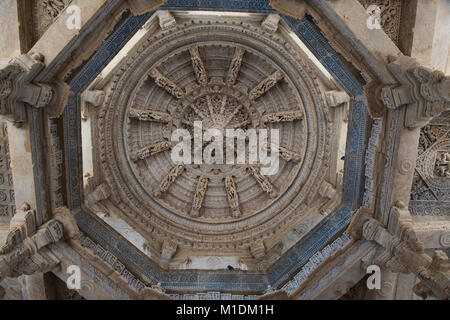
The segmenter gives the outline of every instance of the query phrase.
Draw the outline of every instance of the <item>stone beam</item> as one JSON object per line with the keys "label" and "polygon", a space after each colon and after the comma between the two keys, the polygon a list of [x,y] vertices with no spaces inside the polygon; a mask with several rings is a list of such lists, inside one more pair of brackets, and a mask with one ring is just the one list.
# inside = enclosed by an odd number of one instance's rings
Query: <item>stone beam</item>
{"label": "stone beam", "polygon": [[416,221],[416,219],[413,219],[413,228],[419,240],[424,244],[424,248],[427,249],[446,248],[450,247],[450,220],[441,220],[427,219],[432,217],[419,217],[422,218],[428,218],[426,219],[420,219],[420,221]]}
{"label": "stone beam", "polygon": [[18,209],[25,202],[29,203],[31,207],[36,207],[37,203],[35,191],[33,168],[33,162],[30,145],[31,144],[30,137],[29,126],[27,122],[19,128],[9,121],[8,120],[7,125],[8,140],[10,152],[11,168],[14,184],[15,204]]}
{"label": "stone beam", "polygon": [[0,35],[0,60],[4,60],[8,61],[10,57],[17,56],[21,54],[21,46],[19,32],[20,25],[19,24],[19,9],[17,4],[17,0],[5,0],[0,2],[0,17],[1,15],[0,24],[0,30],[8,30],[8,32],[2,32]]}
{"label": "stone beam", "polygon": [[51,246],[51,251],[57,258],[60,262],[59,267],[51,271],[64,282],[66,283],[70,274],[67,273],[68,267],[72,265],[80,267],[81,275],[81,289],[77,290],[80,295],[89,300],[127,300],[138,299],[138,294],[121,278],[119,269],[115,270],[99,257],[89,252],[84,248],[80,246],[78,242],[74,241],[69,244],[65,242],[60,242]]}
{"label": "stone beam", "polygon": [[318,22],[322,30],[326,32],[330,41],[339,49],[348,60],[357,65],[357,67],[367,73],[372,81],[365,88],[366,92],[369,96],[369,108],[372,116],[379,116],[385,112],[385,107],[378,98],[373,86],[377,87],[380,83],[388,85],[393,84],[397,81],[387,69],[388,57],[400,55],[400,51],[385,32],[381,29],[372,28],[368,28],[368,21],[370,17],[362,5],[356,0],[337,0],[333,1],[319,0],[306,0],[311,12]]}

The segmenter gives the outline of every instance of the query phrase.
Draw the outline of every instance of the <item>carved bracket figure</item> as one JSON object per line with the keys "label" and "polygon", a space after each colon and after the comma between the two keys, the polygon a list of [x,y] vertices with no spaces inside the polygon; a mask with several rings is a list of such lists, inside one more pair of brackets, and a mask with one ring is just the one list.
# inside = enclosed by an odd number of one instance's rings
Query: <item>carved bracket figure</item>
{"label": "carved bracket figure", "polygon": [[198,180],[192,204],[192,208],[190,214],[193,217],[198,217],[200,214],[200,210],[202,206],[208,185],[209,179],[205,176],[201,176]]}
{"label": "carved bracket figure", "polygon": [[54,268],[59,262],[56,258],[46,247],[57,242],[65,238],[74,238],[78,233],[78,228],[70,212],[67,208],[60,208],[56,209],[55,214],[49,221],[44,221],[45,217],[25,204],[17,212],[10,222],[10,232],[7,237],[6,242],[0,249],[0,282],[6,277],[17,277],[23,274],[29,275],[38,272],[45,272]]}
{"label": "carved bracket figure", "polygon": [[0,114],[13,116],[15,122],[26,122],[26,104],[38,108],[43,108],[51,105],[58,109],[61,109],[66,91],[63,85],[51,85],[32,81],[45,66],[43,62],[44,58],[41,54],[25,54],[11,60],[4,68],[0,70]]}
{"label": "carved bracket figure", "polygon": [[[418,239],[414,231],[408,224],[402,224],[400,215],[399,223],[394,223],[398,227],[393,229],[392,225],[387,229],[378,221],[372,218],[369,208],[360,208],[354,217],[348,231],[356,241],[362,238],[376,243],[386,250],[382,254],[386,256],[382,260],[386,261],[385,267],[394,267],[394,271],[405,271],[414,273],[421,281],[414,289],[416,294],[425,296],[432,293],[441,299],[450,299],[450,275],[449,260],[446,254],[442,251],[436,251],[432,260],[423,250],[423,245]],[[395,211],[401,210],[405,211],[405,208],[396,208]],[[399,236],[390,234],[395,230]]]}
{"label": "carved bracket figure", "polygon": [[405,124],[406,127],[412,128],[425,126],[431,118],[437,116],[443,112],[450,109],[450,76],[445,76],[443,72],[435,70],[419,65],[415,59],[405,56],[391,57],[388,66],[389,69],[398,81],[398,84],[386,86],[381,89],[380,97],[386,107],[390,109],[394,109],[403,105],[407,105]]}
{"label": "carved bracket figure", "polygon": [[253,101],[260,97],[270,90],[273,87],[277,84],[277,82],[283,79],[283,75],[280,71],[276,71],[270,75],[265,79],[260,82],[257,86],[250,91],[249,96],[249,101]]}
{"label": "carved bracket figure", "polygon": [[225,179],[225,187],[228,201],[229,205],[232,210],[232,215],[235,219],[236,218],[240,217],[242,214],[239,208],[239,199],[236,186],[234,180],[232,176],[226,176]]}

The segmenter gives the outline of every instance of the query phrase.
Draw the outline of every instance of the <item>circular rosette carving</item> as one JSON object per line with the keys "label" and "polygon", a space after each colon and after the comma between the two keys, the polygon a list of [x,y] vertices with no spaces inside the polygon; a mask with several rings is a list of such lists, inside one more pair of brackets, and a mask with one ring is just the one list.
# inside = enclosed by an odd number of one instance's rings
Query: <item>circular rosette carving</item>
{"label": "circular rosette carving", "polygon": [[438,199],[445,200],[449,200],[450,188],[450,140],[447,133],[447,136],[440,139],[436,142],[418,157],[416,169],[422,178]]}
{"label": "circular rosette carving", "polygon": [[[317,190],[327,170],[330,130],[327,111],[312,71],[289,43],[250,24],[229,24],[224,21],[206,23],[191,21],[152,35],[136,49],[137,53],[121,67],[114,78],[99,114],[100,152],[105,179],[111,188],[111,198],[128,218],[137,220],[143,228],[177,240],[179,244],[208,248],[245,247],[248,240],[268,238],[282,228],[287,228],[308,213],[305,205],[306,199]],[[278,143],[263,142],[262,151],[279,151],[279,166],[273,175],[264,175],[260,164],[238,163],[175,163],[171,155],[176,143],[171,138],[175,130],[182,129],[192,137],[191,150],[194,157],[194,133],[197,122],[202,124],[201,133],[213,128],[225,135],[228,129],[259,132],[263,129],[279,129]],[[224,138],[222,147],[214,150],[213,155],[222,152],[226,162],[228,141]],[[203,153],[210,144],[201,142],[200,149]],[[250,136],[244,142],[248,151]]]}

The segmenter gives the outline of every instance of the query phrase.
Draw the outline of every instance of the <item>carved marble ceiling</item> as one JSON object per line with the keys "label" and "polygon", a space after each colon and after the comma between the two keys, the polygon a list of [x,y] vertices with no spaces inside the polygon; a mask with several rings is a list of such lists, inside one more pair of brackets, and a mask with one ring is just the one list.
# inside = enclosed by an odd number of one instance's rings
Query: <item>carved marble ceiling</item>
{"label": "carved marble ceiling", "polygon": [[[92,144],[92,158],[102,165],[85,163],[85,168],[93,167],[93,172],[85,171],[88,176],[86,203],[96,213],[107,216],[116,215],[126,221],[148,241],[147,253],[163,267],[179,268],[183,261],[194,257],[233,256],[248,268],[262,270],[277,259],[280,250],[287,250],[280,245],[283,237],[313,214],[325,216],[340,204],[342,173],[345,142],[346,111],[330,110],[325,93],[332,88],[321,80],[321,73],[289,34],[287,25],[279,23],[279,16],[254,15],[250,18],[231,14],[224,20],[212,15],[190,16],[183,12],[160,13],[151,16],[145,27],[147,32],[127,54],[134,58],[111,62],[110,73],[105,73],[85,92],[85,96],[94,95],[104,101],[95,107],[89,101],[84,114],[93,140],[82,143]],[[170,152],[174,144],[170,139],[174,129],[193,131],[194,121],[202,121],[204,128],[230,129],[275,128],[280,130],[280,145],[268,148],[278,148],[280,155],[279,169],[275,175],[264,176],[257,165],[199,164],[176,164],[171,159]],[[170,21],[171,27],[158,28],[162,21]],[[341,144],[341,149],[331,146],[332,142]]]}
{"label": "carved marble ceiling", "polygon": [[[83,256],[90,261],[82,265],[84,272],[107,288],[114,281],[113,296],[136,296],[136,292],[167,293],[174,298],[214,297],[231,298],[254,297],[272,287],[294,296],[310,293],[300,291],[305,281],[314,281],[316,267],[329,267],[324,261],[356,246],[355,241],[365,237],[364,247],[386,248],[380,259],[385,268],[410,266],[413,259],[431,260],[419,250],[403,194],[409,199],[414,162],[409,159],[421,125],[448,108],[448,97],[442,98],[449,80],[418,65],[410,58],[403,56],[381,30],[372,32],[387,47],[381,61],[374,57],[367,42],[347,38],[334,20],[318,13],[320,8],[341,10],[329,1],[287,2],[277,12],[278,1],[186,1],[124,2],[110,0],[101,8],[103,16],[92,18],[83,31],[70,38],[79,45],[90,31],[107,20],[102,39],[90,39],[88,53],[70,43],[48,64],[49,55],[27,54],[12,60],[0,73],[2,113],[13,114],[15,123],[25,123],[29,130],[35,186],[36,210],[27,205],[20,208],[21,215],[40,222],[20,237],[21,241],[52,225],[60,232],[48,243],[57,260],[49,259],[45,265],[17,263],[21,272],[35,271]],[[175,128],[192,132],[195,120],[201,120],[205,128],[280,129],[280,144],[265,147],[280,150],[280,166],[277,174],[264,176],[256,165],[182,164],[173,162],[169,154],[174,147],[170,137]],[[448,215],[449,144],[447,112],[422,129],[410,205],[411,215]],[[381,24],[395,42],[400,1],[382,1],[386,19]],[[46,13],[54,19],[69,1],[42,1]],[[413,248],[414,254],[396,264],[396,249]],[[9,260],[18,249],[11,235],[5,251]],[[66,217],[75,228],[66,236]],[[352,218],[351,239],[344,232]],[[31,92],[34,99],[18,93]],[[421,266],[409,272],[422,273]],[[88,281],[87,295],[93,294]],[[54,211],[56,219],[46,216]],[[440,253],[432,261],[444,258]],[[375,1],[361,1],[366,6]]]}

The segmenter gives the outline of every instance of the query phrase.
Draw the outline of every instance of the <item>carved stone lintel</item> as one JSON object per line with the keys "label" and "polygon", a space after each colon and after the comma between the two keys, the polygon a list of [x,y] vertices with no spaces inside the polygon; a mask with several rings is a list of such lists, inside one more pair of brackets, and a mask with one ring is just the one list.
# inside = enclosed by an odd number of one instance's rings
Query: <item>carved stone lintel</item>
{"label": "carved stone lintel", "polygon": [[268,14],[264,19],[261,24],[262,28],[270,32],[276,32],[278,28],[278,25],[280,20],[280,16],[277,14]]}
{"label": "carved stone lintel", "polygon": [[175,19],[169,11],[165,10],[162,10],[158,11],[159,24],[162,30],[167,29],[176,24],[176,20]]}
{"label": "carved stone lintel", "polygon": [[406,127],[412,128],[425,126],[431,118],[437,116],[443,112],[450,109],[450,98],[449,94],[450,88],[450,76],[445,76],[443,72],[434,70],[419,65],[414,58],[403,56],[398,57],[391,57],[388,66],[389,69],[398,81],[398,84],[383,87],[380,92],[380,98],[388,109],[394,109],[407,104],[407,109],[405,123]]}

